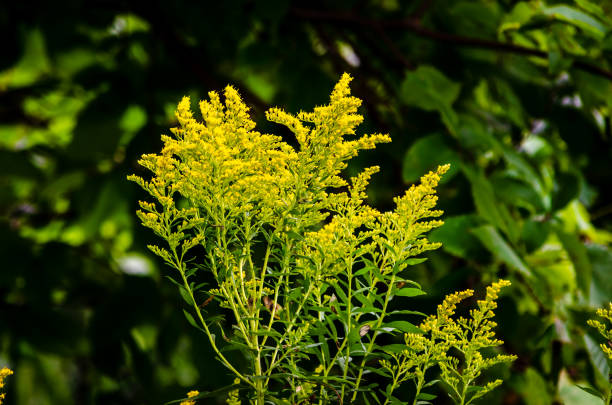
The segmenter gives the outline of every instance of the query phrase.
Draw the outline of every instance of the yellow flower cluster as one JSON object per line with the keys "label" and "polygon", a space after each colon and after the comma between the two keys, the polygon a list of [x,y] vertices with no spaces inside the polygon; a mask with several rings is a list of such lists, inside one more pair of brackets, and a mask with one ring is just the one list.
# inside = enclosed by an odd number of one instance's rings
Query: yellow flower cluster
{"label": "yellow flower cluster", "polygon": [[[597,320],[588,320],[587,322],[589,326],[596,328],[598,331],[607,341],[605,344],[603,343],[599,345],[607,357],[612,361],[612,328],[604,323]],[[608,309],[603,308],[599,308],[596,312],[598,316],[605,319],[610,323],[612,323],[612,301],[609,305]]]}
{"label": "yellow flower cluster", "polygon": [[[148,192],[159,203],[142,202],[138,215],[144,225],[169,242],[170,251],[157,247],[151,249],[168,262],[172,263],[175,250],[186,250],[204,241],[204,234],[213,233],[215,229],[229,235],[242,229],[245,222],[261,226],[285,227],[297,232],[319,223],[325,218],[327,209],[343,197],[342,193],[329,194],[328,188],[347,185],[338,175],[346,166],[345,161],[355,156],[362,149],[373,149],[377,143],[391,141],[387,135],[365,135],[353,140],[345,140],[345,136],[355,134],[355,127],[364,119],[356,111],[362,101],[350,95],[350,76],[345,74],[334,88],[329,105],[317,107],[311,113],[301,112],[295,116],[274,107],[265,114],[269,120],[286,126],[294,132],[299,144],[297,151],[278,136],[260,133],[254,130],[255,124],[249,117],[248,109],[235,89],[229,85],[224,92],[224,103],[217,92],[209,92],[209,100],[199,103],[203,122],[196,120],[190,109],[190,100],[186,97],[179,103],[176,113],[179,127],[172,130],[173,136],[161,136],[164,143],[161,153],[144,155],[139,163],[154,174],[149,182],[136,174],[128,177]],[[361,175],[357,193],[362,197],[367,180]],[[180,200],[186,201],[189,208],[178,209],[175,203]],[[189,234],[200,235],[198,240]]]}
{"label": "yellow flower cluster", "polygon": [[[453,336],[450,341],[451,346],[457,349],[463,356],[461,367],[459,358],[451,358],[440,363],[441,373],[441,379],[451,388],[457,399],[466,400],[466,388],[475,384],[482,371],[496,364],[515,361],[516,356],[499,354],[485,359],[480,350],[491,347],[501,346],[504,342],[496,338],[493,330],[496,326],[495,322],[491,320],[495,315],[493,311],[497,306],[498,295],[501,289],[511,285],[510,281],[500,280],[487,287],[486,299],[477,301],[478,309],[471,309],[469,320],[461,317],[455,321],[449,316],[442,315],[448,319],[448,324],[443,329]],[[501,384],[502,380],[496,380],[483,385],[481,389],[474,393],[470,400],[473,400],[482,396]],[[472,292],[468,289],[466,296],[471,296]],[[449,307],[455,310],[452,302]]]}
{"label": "yellow flower cluster", "polygon": [[449,169],[449,165],[444,165],[423,176],[419,185],[413,185],[403,196],[395,198],[396,210],[382,213],[364,203],[366,196],[365,190],[372,175],[378,171],[379,167],[370,167],[352,179],[348,194],[342,193],[334,194],[335,199],[328,209],[334,213],[332,220],[318,231],[306,233],[304,242],[300,246],[302,250],[299,255],[310,260],[301,259],[297,261],[300,267],[318,269],[317,275],[332,276],[347,269],[351,264],[346,262],[347,258],[355,259],[353,252],[359,251],[361,256],[369,254],[379,260],[382,273],[399,272],[407,266],[407,259],[426,251],[438,248],[441,244],[429,242],[423,234],[444,223],[439,220],[421,221],[425,218],[441,216],[442,211],[433,209],[437,201],[435,190],[441,176]]}
{"label": "yellow flower cluster", "polygon": [[[422,388],[427,370],[434,365],[440,365],[441,379],[451,388],[451,396],[457,403],[464,403],[469,387],[474,385],[483,370],[500,363],[513,361],[517,357],[513,355],[500,355],[484,358],[480,350],[485,348],[498,346],[504,343],[495,337],[493,329],[497,325],[489,319],[494,316],[493,310],[497,307],[496,301],[501,288],[509,286],[510,281],[501,280],[487,287],[486,299],[478,301],[478,308],[470,311],[471,316],[469,320],[464,318],[454,319],[457,304],[473,295],[473,290],[466,290],[448,295],[438,307],[437,314],[427,317],[418,327],[424,334],[409,333],[404,336],[407,349],[398,354],[391,353],[394,363],[388,360],[382,360],[381,365],[390,372],[396,382],[400,382],[415,378],[418,392]],[[502,380],[496,380],[486,384],[473,392],[472,400],[482,396],[501,384]],[[455,348],[464,357],[460,359],[451,354]]]}
{"label": "yellow flower cluster", "polygon": [[[199,395],[200,394],[199,391],[195,390],[193,390],[187,393],[187,398],[193,398]],[[182,401],[181,400],[180,405],[195,405],[197,401],[193,400],[187,400],[186,401]]]}
{"label": "yellow flower cluster", "polygon": [[[12,370],[6,367],[0,369],[0,389],[4,388],[5,382],[4,380],[9,376],[13,374]],[[5,393],[0,393],[0,405],[2,404],[5,397]]]}
{"label": "yellow flower cluster", "polygon": [[[403,196],[394,199],[397,208],[393,211],[384,213],[379,218],[378,235],[374,236],[374,240],[380,245],[382,251],[390,257],[390,268],[381,270],[388,272],[394,269],[398,271],[406,267],[406,259],[427,251],[436,249],[442,245],[438,243],[431,243],[423,234],[434,228],[442,225],[444,221],[438,220],[421,221],[426,218],[442,216],[442,211],[433,209],[437,202],[437,198],[435,188],[440,180],[440,176],[447,172],[451,165],[441,165],[435,170],[421,177],[420,184],[411,186]],[[393,249],[389,249],[392,245]]]}
{"label": "yellow flower cluster", "polygon": [[314,194],[328,187],[340,187],[346,185],[345,181],[339,177],[340,171],[346,167],[345,161],[357,155],[360,150],[374,148],[377,143],[392,141],[389,136],[380,134],[366,135],[354,140],[348,141],[343,138],[347,135],[354,135],[356,127],[363,121],[363,117],[356,112],[362,101],[350,95],[349,83],[352,79],[348,74],[344,74],[333,90],[329,105],[316,107],[313,112],[302,112],[294,116],[278,108],[271,108],[266,115],[268,120],[284,125],[293,131],[299,144],[298,158],[304,174],[307,178],[306,182]]}

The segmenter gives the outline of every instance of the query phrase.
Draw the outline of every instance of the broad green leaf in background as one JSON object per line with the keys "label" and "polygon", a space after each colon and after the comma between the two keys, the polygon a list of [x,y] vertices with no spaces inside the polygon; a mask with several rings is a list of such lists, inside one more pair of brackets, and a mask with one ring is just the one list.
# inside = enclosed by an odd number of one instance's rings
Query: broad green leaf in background
{"label": "broad green leaf in background", "polygon": [[558,173],[555,177],[555,185],[552,197],[552,205],[551,210],[556,211],[563,208],[573,200],[577,198],[580,190],[580,178],[571,172]]}
{"label": "broad green leaf in background", "polygon": [[589,259],[587,250],[583,243],[575,234],[563,232],[562,230],[557,227],[556,230],[556,234],[568,255],[574,266],[577,284],[584,296],[588,299],[590,293],[592,274],[592,267]]}
{"label": "broad green leaf in background", "polygon": [[604,230],[597,229],[591,221],[589,213],[584,205],[577,199],[571,202],[562,209],[557,212],[558,217],[562,220],[562,227],[565,232],[581,235],[589,239],[589,241],[605,246],[612,242],[612,233]]}
{"label": "broad green leaf in background", "polygon": [[546,188],[540,178],[540,175],[536,172],[531,164],[521,155],[500,143],[496,143],[499,151],[507,162],[509,169],[513,171],[516,178],[529,184],[540,197],[545,210],[550,208],[550,197],[548,196]]}
{"label": "broad green leaf in background", "polygon": [[512,176],[507,172],[497,173],[489,178],[495,194],[500,200],[512,207],[520,207],[526,209],[532,214],[544,213],[545,209],[541,197],[531,186],[523,181],[518,179],[514,176]]}
{"label": "broad green leaf in background", "polygon": [[558,20],[567,22],[583,30],[597,40],[602,40],[608,31],[606,26],[595,18],[576,8],[565,5],[557,5],[553,6],[545,7],[540,11],[545,15]]}
{"label": "broad green leaf in background", "polygon": [[49,72],[51,68],[46,49],[44,35],[39,29],[34,29],[29,31],[25,34],[23,48],[23,54],[19,61],[11,68],[4,71],[0,72],[0,92],[8,88],[16,88],[28,86],[34,83],[44,75]]}
{"label": "broad green leaf in background", "polygon": [[529,2],[519,2],[515,4],[510,12],[504,15],[502,22],[499,27],[498,31],[500,35],[504,33],[504,31],[511,30],[515,30],[519,29],[522,25],[528,22],[537,12],[537,5]]}
{"label": "broad green leaf in background", "polygon": [[525,126],[525,113],[521,101],[515,92],[505,80],[499,79],[488,81],[483,80],[474,88],[474,100],[478,107],[497,116],[506,117],[517,126]]}
{"label": "broad green leaf in background", "polygon": [[429,239],[433,242],[438,242],[442,243],[442,248],[453,255],[469,260],[473,259],[481,255],[483,249],[481,244],[470,230],[482,224],[482,219],[475,215],[462,215],[458,216],[444,217],[444,226],[436,229],[430,234]]}
{"label": "broad green leaf in background", "polygon": [[472,168],[466,165],[462,166],[463,171],[470,182],[473,198],[478,214],[498,229],[505,233],[511,240],[515,240],[518,235],[518,229],[506,207],[499,203],[492,186],[488,179],[484,176],[481,170]]}
{"label": "broad green leaf in background", "polygon": [[555,299],[559,299],[568,293],[573,293],[576,288],[576,276],[574,267],[562,245],[557,239],[555,234],[551,232],[543,245],[536,251],[528,255],[523,257],[524,261],[537,277],[533,285],[534,290],[538,290],[537,294],[542,301],[547,301],[548,305],[552,305]]}
{"label": "broad green leaf in background", "polygon": [[603,307],[609,303],[612,296],[612,277],[610,276],[612,267],[612,251],[609,247],[593,244],[589,244],[587,247],[588,258],[592,266],[592,278],[590,290],[590,303],[594,308]]}
{"label": "broad green leaf in background", "polygon": [[[18,380],[16,388],[13,392],[17,395],[18,400],[13,403],[33,403],[43,405],[51,405],[59,403],[70,405],[75,403],[71,393],[69,377],[70,364],[57,355],[40,353],[34,358],[28,358],[21,361],[14,369],[24,373],[24,376]],[[48,379],[56,383],[48,386],[33,386],[34,381]]]}
{"label": "broad green leaf in background", "polygon": [[602,399],[587,392],[580,388],[571,381],[566,370],[562,370],[559,380],[559,389],[558,394],[565,405],[575,404],[586,405],[605,405]]}
{"label": "broad green leaf in background", "polygon": [[534,219],[532,220],[528,220],[523,224],[521,236],[522,239],[528,252],[532,252],[541,247],[548,237],[551,230],[551,227],[549,223],[541,220]]}
{"label": "broad green leaf in background", "polygon": [[434,134],[418,139],[408,150],[404,158],[402,175],[406,183],[415,183],[423,174],[435,169],[439,165],[450,163],[451,167],[441,180],[442,184],[452,179],[459,169],[459,157],[455,151],[447,144],[444,136],[440,134]]}
{"label": "broad green leaf in background", "polygon": [[472,229],[472,232],[489,251],[498,259],[513,269],[519,271],[524,276],[529,278],[533,276],[532,272],[510,246],[497,231],[493,226],[488,225],[477,227]]}
{"label": "broad green leaf in background", "polygon": [[590,0],[574,0],[574,1],[578,7],[582,8],[586,12],[599,17],[600,18],[605,17],[605,15],[604,11],[601,6],[595,3]]}
{"label": "broad green leaf in background", "polygon": [[442,120],[451,133],[455,133],[457,128],[458,119],[452,105],[459,95],[461,87],[461,85],[449,79],[442,73],[433,66],[420,65],[415,71],[407,72],[401,85],[400,91],[402,100],[405,104],[417,107],[429,111],[437,111],[440,113]]}
{"label": "broad green leaf in background", "polygon": [[527,405],[551,405],[552,400],[546,380],[533,368],[529,368],[515,380],[513,385],[515,389],[521,393],[522,397]]}

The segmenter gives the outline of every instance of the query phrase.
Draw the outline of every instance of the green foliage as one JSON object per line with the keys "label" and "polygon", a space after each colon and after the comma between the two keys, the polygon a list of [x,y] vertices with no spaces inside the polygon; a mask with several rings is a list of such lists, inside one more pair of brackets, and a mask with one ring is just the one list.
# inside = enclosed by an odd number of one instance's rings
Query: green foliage
{"label": "green foliage", "polygon": [[[514,285],[501,299],[495,321],[509,351],[519,355],[510,372],[501,371],[506,382],[481,401],[535,404],[601,402],[578,386],[604,392],[609,383],[603,374],[609,367],[595,330],[584,325],[592,312],[609,304],[612,293],[610,122],[612,64],[610,35],[612,3],[608,0],[486,1],[429,0],[402,3],[394,0],[342,1],[332,4],[281,1],[257,2],[241,0],[195,4],[178,1],[146,4],[58,2],[3,2],[0,11],[3,51],[0,66],[0,243],[2,249],[0,358],[16,372],[8,381],[6,403],[158,403],[183,396],[197,381],[206,401],[223,400],[233,377],[219,371],[209,346],[195,344],[202,333],[184,323],[184,315],[175,309],[177,296],[155,256],[146,248],[154,239],[132,214],[144,194],[124,181],[129,172],[143,176],[136,162],[142,153],[161,150],[158,134],[178,124],[172,111],[186,92],[192,100],[204,98],[203,89],[223,89],[227,83],[236,83],[261,133],[275,133],[295,147],[293,133],[263,119],[269,105],[285,105],[290,112],[323,104],[334,81],[346,70],[356,77],[352,92],[364,101],[364,133],[376,128],[390,134],[394,141],[356,156],[344,171],[347,179],[374,163],[382,168],[368,189],[368,203],[382,211],[392,208],[391,197],[443,162],[453,163],[439,192],[446,225],[430,232],[429,239],[444,246],[410,268],[410,278],[431,294],[391,300],[391,310],[402,310],[401,301],[409,299],[415,312],[428,313],[450,292],[469,288],[477,291],[503,277]],[[450,401],[440,383],[428,389],[440,404]],[[403,384],[393,396],[412,398],[412,384]],[[403,344],[399,331],[383,343]],[[234,350],[222,352],[245,367]],[[218,301],[212,301],[203,310],[217,312]],[[225,342],[218,331],[215,340]]]}

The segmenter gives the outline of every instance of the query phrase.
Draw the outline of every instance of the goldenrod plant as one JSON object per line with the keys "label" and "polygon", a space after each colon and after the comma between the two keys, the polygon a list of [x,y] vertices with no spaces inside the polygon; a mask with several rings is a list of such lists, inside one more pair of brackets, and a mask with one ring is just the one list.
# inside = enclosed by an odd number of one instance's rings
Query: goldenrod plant
{"label": "goldenrod plant", "polygon": [[[612,361],[612,301],[607,309],[601,308],[597,309],[596,314],[604,320],[602,321],[594,319],[587,320],[588,325],[596,329],[605,340],[605,342],[600,344],[600,347],[607,358],[608,362]],[[609,405],[612,401],[612,372],[608,377],[609,384],[606,391],[602,393],[590,389],[586,391],[602,398],[605,405]]]}
{"label": "goldenrod plant", "polygon": [[[7,377],[13,374],[12,370],[6,367],[3,367],[0,371],[0,389],[4,388],[5,382],[6,377]],[[0,405],[2,404],[5,398],[6,393],[0,393]]]}
{"label": "goldenrod plant", "polygon": [[458,303],[474,294],[472,289],[448,295],[438,307],[437,314],[427,317],[419,326],[421,333],[405,333],[405,348],[398,353],[390,353],[392,361],[382,359],[381,364],[392,375],[392,382],[387,390],[388,395],[386,403],[392,403],[391,393],[404,381],[413,380],[417,390],[412,404],[423,404],[436,397],[432,394],[422,392],[431,382],[427,383],[426,374],[429,369],[438,365],[441,370],[440,379],[449,389],[449,395],[455,403],[463,405],[468,404],[481,397],[502,383],[499,378],[482,386],[476,384],[482,372],[496,364],[513,361],[517,356],[499,354],[488,357],[483,356],[482,349],[500,346],[504,342],[495,338],[494,328],[496,324],[491,320],[500,289],[510,285],[509,281],[501,280],[488,287],[485,299],[477,302],[478,309],[471,310],[469,320],[462,317],[453,318]]}
{"label": "goldenrod plant", "polygon": [[497,324],[492,320],[497,304],[498,292],[511,283],[506,280],[501,280],[487,287],[485,300],[477,300],[477,309],[471,309],[469,318],[459,317],[456,321],[450,318],[454,304],[453,300],[459,300],[472,295],[473,291],[467,290],[458,294],[447,304],[449,315],[438,313],[438,317],[443,319],[433,321],[431,327],[427,323],[423,326],[425,330],[431,329],[433,334],[435,328],[442,324],[441,329],[435,331],[445,336],[449,345],[460,353],[460,357],[450,356],[440,362],[441,370],[441,380],[451,388],[451,397],[456,403],[461,405],[468,404],[481,397],[496,387],[502,384],[502,379],[497,379],[482,386],[475,384],[482,371],[500,363],[511,362],[515,360],[517,356],[500,354],[484,358],[482,350],[502,345],[503,341],[496,338],[493,330]]}
{"label": "goldenrod plant", "polygon": [[[466,399],[465,392],[482,370],[498,360],[482,358],[479,349],[500,344],[492,337],[492,312],[497,292],[506,282],[494,284],[469,321],[451,321],[449,313],[438,313],[452,330],[453,345],[439,344],[440,336],[426,326],[439,321],[429,317],[421,329],[403,318],[417,314],[409,309],[410,298],[424,293],[419,285],[408,278],[407,269],[425,259],[416,257],[441,245],[428,240],[425,233],[442,225],[436,205],[436,186],[450,166],[444,165],[424,175],[419,183],[394,199],[396,209],[384,213],[366,204],[366,190],[371,176],[379,170],[376,166],[365,169],[347,182],[340,173],[359,151],[390,141],[390,136],[381,134],[355,136],[355,130],[364,118],[356,112],[362,101],[350,95],[348,74],[344,74],[333,90],[329,104],[295,115],[275,107],[266,112],[267,119],[288,128],[295,137],[294,147],[279,136],[259,133],[237,91],[229,85],[224,92],[224,101],[216,91],[198,105],[204,121],[195,120],[187,97],[182,100],[176,112],[179,127],[172,130],[173,136],[164,136],[162,153],[144,155],[139,163],[153,173],[149,180],[136,175],[129,176],[154,198],[152,202],[141,201],[138,216],[144,224],[167,243],[148,247],[176,271],[174,280],[190,309],[185,311],[186,320],[205,334],[219,361],[238,379],[229,389],[228,403],[237,404],[242,399],[260,405],[269,400],[279,404],[316,403],[340,403],[393,401],[392,390],[375,390],[372,374],[379,371],[379,360],[390,361],[385,345],[396,335],[405,335],[409,353],[420,351],[421,334],[432,334],[432,348],[423,370],[435,361],[449,385]],[[223,349],[240,348],[250,366],[246,369],[229,360]],[[445,350],[452,346],[465,354],[461,364],[454,361]],[[484,387],[480,393],[492,388],[497,382]],[[402,377],[393,377],[396,386]],[[443,305],[453,305],[449,297]]]}

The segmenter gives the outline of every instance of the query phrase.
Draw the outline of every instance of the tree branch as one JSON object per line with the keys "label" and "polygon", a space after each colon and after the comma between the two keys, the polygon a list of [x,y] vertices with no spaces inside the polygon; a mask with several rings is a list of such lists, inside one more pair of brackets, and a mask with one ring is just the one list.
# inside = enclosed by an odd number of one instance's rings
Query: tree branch
{"label": "tree branch", "polygon": [[[383,20],[378,20],[363,18],[350,13],[342,13],[293,8],[290,12],[299,18],[307,20],[330,21],[369,27],[379,33],[384,33],[383,28],[408,30],[422,37],[459,46],[487,49],[498,52],[505,52],[547,59],[549,54],[544,51],[518,45],[491,40],[461,36],[431,30],[423,27],[417,19]],[[576,60],[572,65],[578,69],[612,80],[612,72],[587,62]],[[383,38],[385,43],[388,39],[385,34]],[[405,63],[405,59],[401,58],[400,62]]]}

